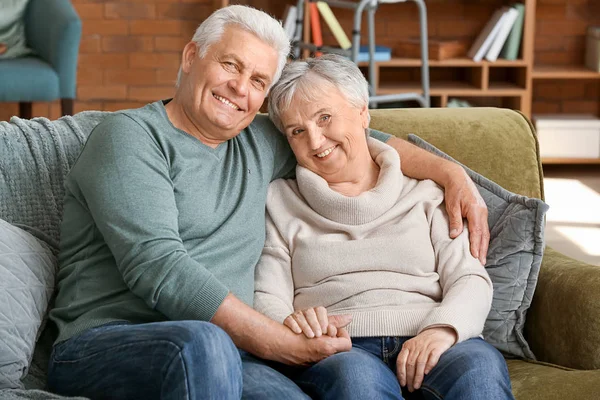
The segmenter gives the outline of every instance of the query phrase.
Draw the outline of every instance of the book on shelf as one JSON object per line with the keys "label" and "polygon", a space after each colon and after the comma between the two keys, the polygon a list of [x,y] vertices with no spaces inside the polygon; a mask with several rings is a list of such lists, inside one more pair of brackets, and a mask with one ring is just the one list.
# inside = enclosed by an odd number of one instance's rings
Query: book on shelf
{"label": "book on shelf", "polygon": [[351,48],[351,43],[331,9],[327,3],[321,2],[317,2],[316,5],[318,9],[330,30],[339,44],[342,49],[347,50]]}
{"label": "book on shelf", "polygon": [[587,30],[586,42],[585,61],[585,66],[589,69],[593,71],[600,72],[600,26],[590,26]]}
{"label": "book on shelf", "polygon": [[282,25],[288,37],[291,41],[293,39],[296,31],[296,27],[298,15],[297,7],[292,5],[287,5],[284,12],[282,21]]}
{"label": "book on shelf", "polygon": [[486,54],[485,58],[489,61],[496,61],[501,50],[519,14],[515,8],[511,7],[505,12],[502,18],[502,22],[494,39],[491,44],[489,49]]}
{"label": "book on shelf", "polygon": [[505,16],[510,7],[506,6],[496,10],[476,39],[466,55],[476,61],[481,61],[488,51],[494,39],[498,33],[502,25]]}
{"label": "book on shelf", "polygon": [[518,58],[519,52],[521,45],[522,35],[524,27],[525,12],[525,8],[524,4],[516,3],[512,7],[517,10],[518,14],[517,18],[512,27],[504,45],[500,53],[500,57],[504,59],[511,60],[515,60]]}
{"label": "book on shelf", "polygon": [[[319,47],[323,46],[323,40],[321,27],[319,13],[316,3],[309,3],[310,22],[312,38],[312,41],[315,46]],[[320,51],[315,52],[315,56],[318,57],[322,55]]]}
{"label": "book on shelf", "polygon": [[[373,61],[381,62],[382,61],[387,61],[391,60],[391,48],[384,46],[375,45],[374,57]],[[367,45],[360,46],[358,55],[357,62],[365,62],[369,61],[369,46]]]}

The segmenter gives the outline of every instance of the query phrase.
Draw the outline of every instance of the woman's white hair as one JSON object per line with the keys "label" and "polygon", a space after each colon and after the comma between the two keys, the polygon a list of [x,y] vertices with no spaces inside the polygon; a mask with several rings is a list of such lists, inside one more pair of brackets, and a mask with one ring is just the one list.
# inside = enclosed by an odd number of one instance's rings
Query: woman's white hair
{"label": "woman's white hair", "polygon": [[[217,10],[210,15],[206,20],[202,22],[196,30],[191,40],[196,43],[199,49],[198,54],[201,59],[205,56],[210,46],[220,40],[227,26],[233,25],[246,31],[254,35],[274,49],[278,54],[278,65],[272,84],[278,80],[285,65],[290,51],[290,43],[286,33],[280,22],[264,12],[248,6],[240,5],[232,5]],[[182,76],[181,67],[178,73],[176,86],[179,86]]]}
{"label": "woman's white hair", "polygon": [[285,66],[280,79],[271,89],[268,105],[269,117],[277,128],[283,132],[283,126],[280,115],[289,109],[293,99],[299,99],[306,102],[314,101],[319,96],[334,88],[338,90],[352,106],[361,109],[369,104],[368,83],[357,65],[346,57],[333,54],[327,54],[317,58],[311,58],[303,60],[294,61]]}

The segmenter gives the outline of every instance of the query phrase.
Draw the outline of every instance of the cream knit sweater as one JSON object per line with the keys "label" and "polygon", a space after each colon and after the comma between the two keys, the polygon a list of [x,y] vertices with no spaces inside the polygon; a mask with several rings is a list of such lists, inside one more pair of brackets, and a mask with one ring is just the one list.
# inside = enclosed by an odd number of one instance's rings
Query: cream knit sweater
{"label": "cream knit sweater", "polygon": [[466,230],[456,239],[450,239],[448,218],[443,203],[443,191],[432,180],[419,181],[402,175],[398,153],[386,144],[368,138],[369,152],[380,168],[378,182],[374,188],[355,197],[347,197],[332,190],[323,178],[300,166],[296,170],[297,180],[276,180],[270,184],[267,201],[266,243],[256,273],[254,308],[280,323],[294,310],[320,306],[325,306],[329,314],[351,314],[354,319],[347,329],[352,337],[393,336],[415,336],[427,327],[446,326],[454,328],[458,334],[458,342],[480,335],[491,305],[492,284],[485,270],[469,251],[468,234]]}

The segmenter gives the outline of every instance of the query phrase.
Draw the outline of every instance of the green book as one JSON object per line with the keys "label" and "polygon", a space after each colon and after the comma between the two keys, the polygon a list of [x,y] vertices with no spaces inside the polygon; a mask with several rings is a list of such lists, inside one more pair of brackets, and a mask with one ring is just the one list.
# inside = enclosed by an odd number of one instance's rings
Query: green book
{"label": "green book", "polygon": [[522,3],[517,3],[512,6],[518,11],[518,15],[500,53],[500,57],[509,60],[516,60],[518,56],[521,43],[524,22],[525,12],[525,7]]}

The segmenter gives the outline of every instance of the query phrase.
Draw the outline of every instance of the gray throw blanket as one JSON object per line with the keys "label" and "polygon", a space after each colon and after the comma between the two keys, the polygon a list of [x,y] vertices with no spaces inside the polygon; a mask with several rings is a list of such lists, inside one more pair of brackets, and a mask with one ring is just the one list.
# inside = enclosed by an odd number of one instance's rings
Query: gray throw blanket
{"label": "gray throw blanket", "polygon": [[[0,121],[0,218],[26,230],[45,242],[58,254],[59,233],[63,207],[64,189],[64,179],[71,168],[93,128],[109,113],[90,111],[52,121],[45,118],[26,120],[14,117],[8,122]],[[29,367],[29,371],[23,380],[25,387],[32,390],[10,389],[0,390],[0,399],[16,400],[31,399],[64,399],[66,398],[43,391],[46,383],[46,370],[54,336],[47,328],[37,342],[34,355]]]}
{"label": "gray throw blanket", "polygon": [[67,116],[54,121],[43,118],[35,118],[27,121],[13,116],[9,122],[0,121],[0,218],[31,233],[48,244],[54,252],[58,253],[59,232],[62,215],[64,192],[64,178],[75,161],[92,129],[109,113],[91,111],[80,113],[73,117]]}

